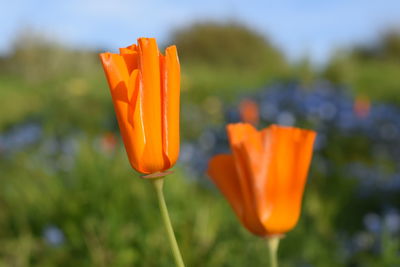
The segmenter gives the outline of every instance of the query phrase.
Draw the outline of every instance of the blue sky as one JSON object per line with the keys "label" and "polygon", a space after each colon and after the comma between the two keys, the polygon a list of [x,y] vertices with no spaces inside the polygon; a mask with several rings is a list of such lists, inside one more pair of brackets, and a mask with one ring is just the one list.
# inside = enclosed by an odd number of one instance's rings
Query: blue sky
{"label": "blue sky", "polygon": [[73,0],[65,1],[43,0],[15,0],[6,4],[2,11],[0,22],[0,53],[9,51],[17,34],[23,27],[43,32],[48,36],[73,46],[82,46],[90,48],[104,48],[112,50],[135,42],[137,37],[142,36],[157,37],[160,42],[166,42],[169,34],[175,28],[187,25],[194,21],[210,19],[223,21],[233,19],[243,22],[264,34],[293,60],[309,55],[315,63],[324,63],[335,49],[355,43],[370,42],[381,32],[390,27],[400,27],[400,0],[266,0],[262,1],[228,0],[211,0],[195,1],[185,0],[155,1],[119,0],[110,1],[98,0]]}

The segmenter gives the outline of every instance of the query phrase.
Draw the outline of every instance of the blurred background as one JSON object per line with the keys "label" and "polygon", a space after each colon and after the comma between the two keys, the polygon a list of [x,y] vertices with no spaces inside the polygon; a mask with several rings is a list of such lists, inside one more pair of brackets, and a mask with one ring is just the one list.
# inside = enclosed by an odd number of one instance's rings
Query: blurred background
{"label": "blurred background", "polygon": [[116,122],[108,87],[98,56],[98,52],[111,51],[135,43],[137,37],[156,37],[160,46],[177,45],[182,67],[181,124],[182,145],[179,164],[174,168],[175,174],[167,178],[165,192],[173,223],[187,266],[268,266],[266,242],[246,232],[235,217],[226,201],[204,174],[208,159],[214,154],[229,151],[224,127],[228,122],[247,121],[261,128],[273,123],[315,129],[318,134],[299,225],[282,240],[280,251],[281,266],[400,266],[400,2],[396,0],[344,1],[287,0],[246,2],[235,0],[193,2],[189,1],[37,1],[22,0],[2,4],[0,26],[0,266],[174,266],[157,205],[151,186],[132,171],[127,160]]}

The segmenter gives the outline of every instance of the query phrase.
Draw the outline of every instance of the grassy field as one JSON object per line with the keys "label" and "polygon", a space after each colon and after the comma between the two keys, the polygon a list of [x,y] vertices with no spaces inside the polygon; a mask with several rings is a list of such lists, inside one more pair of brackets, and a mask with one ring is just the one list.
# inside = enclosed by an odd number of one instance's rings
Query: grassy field
{"label": "grassy field", "polygon": [[[243,61],[246,57],[234,57],[235,52],[218,47],[209,54],[227,52],[216,62],[203,61],[187,53],[182,53],[182,149],[181,160],[174,169],[174,174],[166,179],[165,194],[178,240],[187,266],[268,266],[267,242],[246,232],[235,217],[228,204],[201,170],[195,168],[197,162],[185,160],[187,149],[202,151],[201,145],[212,137],[215,142],[211,147],[227,146],[222,129],[242,98],[256,98],[267,118],[260,125],[279,122],[279,114],[292,115],[297,119],[295,125],[310,127],[318,131],[326,145],[316,150],[304,198],[302,215],[298,226],[285,237],[281,244],[279,255],[282,267],[304,266],[400,266],[398,238],[400,234],[399,188],[389,183],[400,171],[394,152],[398,147],[399,120],[394,119],[398,114],[399,64],[390,60],[352,57],[329,66],[322,76],[305,64],[290,65],[280,52],[265,42],[266,55],[275,60],[258,64]],[[174,266],[153,190],[148,181],[141,179],[130,167],[120,138],[108,89],[96,51],[78,51],[31,37],[25,46],[17,46],[11,54],[0,60],[0,266]],[[323,76],[334,82],[331,102],[344,110],[352,111],[353,95],[364,95],[371,103],[374,117],[356,121],[361,128],[345,130],[340,116],[321,122],[330,106],[323,105],[324,87],[320,81]],[[310,92],[307,103],[299,108],[287,100],[299,92],[301,103]],[[181,41],[200,29],[193,28],[174,37],[179,49]],[[275,95],[267,95],[272,90],[266,84],[284,85]],[[228,34],[245,34],[242,29],[228,28]],[[298,115],[296,109],[310,110],[312,116]],[[224,27],[212,33],[223,39]],[[257,35],[247,39],[254,41],[254,47],[260,47]],[[254,52],[250,41],[244,44],[248,53]],[[205,163],[213,150],[209,149],[201,159]],[[349,170],[362,172],[358,180]],[[389,185],[389,191],[381,190],[380,183]],[[275,121],[268,116],[276,111]],[[380,137],[373,137],[370,132],[376,132]],[[290,81],[296,81],[285,91]],[[349,88],[342,92],[343,84]]]}

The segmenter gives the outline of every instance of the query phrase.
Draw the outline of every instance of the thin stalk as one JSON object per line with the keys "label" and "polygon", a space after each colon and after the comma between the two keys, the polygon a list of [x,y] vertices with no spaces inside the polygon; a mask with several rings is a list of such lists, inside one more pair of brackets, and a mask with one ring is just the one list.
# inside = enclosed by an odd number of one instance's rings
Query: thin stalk
{"label": "thin stalk", "polygon": [[276,235],[274,236],[267,237],[267,241],[269,252],[270,263],[270,267],[278,267],[278,259],[277,254],[279,243],[281,236]]}
{"label": "thin stalk", "polygon": [[176,266],[180,267],[184,267],[184,263],[181,254],[175,237],[174,232],[170,219],[163,192],[163,188],[164,178],[157,178],[153,179],[150,179],[152,183],[154,186],[157,196],[161,213],[163,221],[164,224],[167,232],[167,234],[169,241],[173,254],[176,265]]}

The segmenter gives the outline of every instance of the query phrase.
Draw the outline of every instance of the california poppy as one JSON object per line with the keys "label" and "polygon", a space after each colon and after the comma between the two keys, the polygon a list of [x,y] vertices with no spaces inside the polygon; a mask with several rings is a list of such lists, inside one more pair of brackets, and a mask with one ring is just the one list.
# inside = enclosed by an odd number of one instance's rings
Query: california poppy
{"label": "california poppy", "polygon": [[239,112],[242,123],[243,122],[249,123],[253,125],[257,125],[259,121],[259,109],[258,105],[255,101],[248,99],[244,99],[244,100],[240,102],[239,108]]}
{"label": "california poppy", "polygon": [[370,101],[367,97],[363,96],[357,96],[354,101],[353,109],[356,116],[361,119],[368,117],[369,114],[371,109],[371,105]]}
{"label": "california poppy", "polygon": [[119,54],[108,53],[101,53],[100,56],[110,89],[115,111],[127,154],[132,167],[141,173],[148,174],[165,171],[173,166],[178,158],[179,150],[179,115],[180,81],[180,66],[175,45],[165,49],[165,56],[160,53],[154,38],[139,38],[138,43],[121,49]]}
{"label": "california poppy", "polygon": [[209,163],[208,174],[229,202],[240,221],[251,232],[260,236],[272,236],[284,234],[293,228],[296,224],[300,214],[302,197],[309,167],[312,156],[313,144],[316,136],[316,132],[292,127],[284,127],[273,125],[260,131],[256,130],[252,125],[246,123],[228,124],[227,129],[232,154],[217,155],[211,159]]}
{"label": "california poppy", "polygon": [[137,171],[148,175],[142,177],[149,178],[154,186],[158,199],[163,222],[165,226],[176,264],[180,267],[185,266],[175,237],[162,190],[164,178],[168,174],[165,171],[173,166],[178,158],[179,150],[179,119],[180,85],[180,66],[176,46],[171,46],[165,49],[165,56],[160,53],[154,38],[139,38],[138,43],[124,48],[120,48],[119,54],[108,53],[101,53],[100,57],[109,85],[118,123],[131,166]]}

